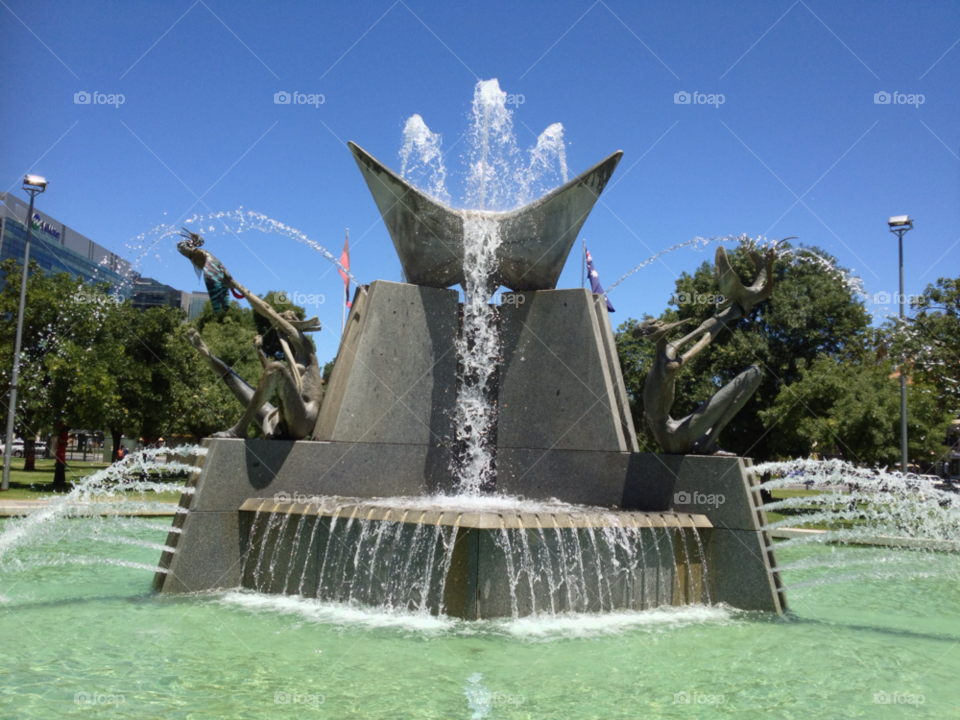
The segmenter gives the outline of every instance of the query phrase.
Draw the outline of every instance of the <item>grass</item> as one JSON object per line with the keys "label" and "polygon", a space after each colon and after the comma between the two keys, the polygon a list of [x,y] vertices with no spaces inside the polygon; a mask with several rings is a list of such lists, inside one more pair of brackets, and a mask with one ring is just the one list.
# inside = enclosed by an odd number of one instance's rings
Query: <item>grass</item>
{"label": "grass", "polygon": [[[109,463],[68,461],[66,475],[68,485],[66,490],[60,491],[53,488],[55,460],[36,460],[36,470],[28,472],[24,470],[24,458],[13,458],[11,465],[9,491],[0,493],[0,502],[8,500],[48,499],[69,491],[74,483],[84,477],[109,466]],[[178,502],[180,498],[179,491],[158,493],[147,493],[143,500],[158,502]],[[183,478],[168,477],[163,480],[176,484],[182,484]]]}
{"label": "grass", "polygon": [[[774,501],[784,500],[790,498],[815,496],[824,494],[820,491],[803,489],[781,489],[774,489],[771,493]],[[772,524],[793,516],[804,514],[817,508],[811,505],[788,509],[784,509],[780,512],[767,511],[767,521]],[[803,529],[835,530],[852,528],[860,523],[857,521],[839,520],[828,523],[804,524]]]}

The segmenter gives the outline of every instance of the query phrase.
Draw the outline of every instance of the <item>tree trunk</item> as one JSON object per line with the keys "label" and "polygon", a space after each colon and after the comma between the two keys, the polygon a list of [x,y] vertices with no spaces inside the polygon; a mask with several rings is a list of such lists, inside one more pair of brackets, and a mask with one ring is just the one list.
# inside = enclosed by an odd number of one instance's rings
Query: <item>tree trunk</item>
{"label": "tree trunk", "polygon": [[61,425],[59,428],[56,456],[56,460],[53,487],[56,490],[63,490],[67,488],[66,477],[66,452],[69,439],[69,428]]}
{"label": "tree trunk", "polygon": [[24,471],[35,471],[35,438],[32,436],[24,438]]}
{"label": "tree trunk", "polygon": [[118,450],[122,441],[122,431],[118,430],[111,430],[112,442],[111,463],[114,463],[118,461]]}

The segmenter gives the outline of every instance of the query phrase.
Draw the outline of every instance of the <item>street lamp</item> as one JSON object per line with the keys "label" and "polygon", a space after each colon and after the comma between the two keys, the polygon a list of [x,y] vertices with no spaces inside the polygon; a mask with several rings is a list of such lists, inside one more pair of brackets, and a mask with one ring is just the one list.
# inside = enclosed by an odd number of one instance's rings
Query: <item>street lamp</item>
{"label": "street lamp", "polygon": [[[913,220],[906,215],[889,217],[888,224],[891,232],[898,235],[899,245],[900,313],[901,325],[905,319],[905,304],[903,270],[903,234],[913,228]],[[904,364],[904,358],[902,354],[900,365],[901,415],[901,470],[904,475],[907,473],[908,463],[907,406],[906,385],[906,378]]]}
{"label": "street lamp", "polygon": [[47,182],[45,178],[36,175],[26,174],[24,179],[22,187],[30,196],[21,283],[20,297],[13,362],[12,379],[8,403],[8,414],[5,439],[3,472],[0,484],[0,491],[9,491],[9,478],[12,455],[18,378],[19,374],[19,363],[29,260],[30,244],[35,196],[44,192],[47,186]]}

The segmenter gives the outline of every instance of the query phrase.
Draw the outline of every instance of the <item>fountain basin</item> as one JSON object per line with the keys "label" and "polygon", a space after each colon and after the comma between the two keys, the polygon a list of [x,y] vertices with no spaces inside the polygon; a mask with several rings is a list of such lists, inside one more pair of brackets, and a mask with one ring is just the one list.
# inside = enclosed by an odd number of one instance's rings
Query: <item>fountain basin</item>
{"label": "fountain basin", "polygon": [[704,574],[704,546],[700,536],[713,526],[703,514],[679,513],[611,512],[598,508],[522,503],[516,511],[417,503],[404,499],[370,500],[327,496],[302,503],[249,498],[240,508],[244,555],[240,584],[263,593],[289,594],[477,620],[547,613],[631,610],[710,602],[710,588]]}

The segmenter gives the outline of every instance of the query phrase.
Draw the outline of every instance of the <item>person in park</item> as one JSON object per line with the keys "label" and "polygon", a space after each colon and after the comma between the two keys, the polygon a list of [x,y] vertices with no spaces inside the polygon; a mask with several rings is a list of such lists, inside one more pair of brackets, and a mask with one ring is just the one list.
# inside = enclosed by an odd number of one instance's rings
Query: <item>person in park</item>
{"label": "person in park", "polygon": [[[188,330],[189,339],[217,375],[221,377],[245,409],[239,421],[232,428],[213,434],[216,438],[245,438],[250,423],[256,420],[267,438],[300,440],[310,436],[316,424],[323,398],[323,385],[320,366],[312,344],[304,333],[319,331],[321,327],[317,317],[300,321],[293,311],[278,312],[266,302],[236,281],[217,258],[203,248],[203,237],[185,230],[177,247],[179,252],[190,260],[198,274],[204,277],[215,312],[225,311],[229,304],[227,291],[247,300],[255,312],[266,318],[277,331],[286,363],[268,360],[262,349],[262,336],[254,337],[254,346],[264,370],[256,388],[251,387],[231,368],[213,354],[194,328]],[[276,394],[277,406],[271,405],[269,401]]]}
{"label": "person in park", "polygon": [[[653,363],[644,387],[643,400],[647,422],[655,438],[666,454],[733,455],[718,448],[716,440],[720,433],[754,393],[762,381],[762,371],[756,364],[742,372],[691,414],[679,420],[673,419],[670,414],[675,398],[676,377],[689,360],[708,346],[721,330],[748,315],[753,307],[769,297],[773,288],[773,265],[775,254],[772,248],[763,256],[755,252],[749,253],[757,271],[753,285],[744,286],[730,264],[725,249],[721,246],[716,251],[715,272],[723,299],[718,315],[703,322],[697,329],[674,341],[667,341],[669,333],[690,320],[666,323],[656,319],[648,319],[638,324],[633,331],[634,338],[652,340],[656,346]],[[695,341],[685,353],[682,348]]]}

